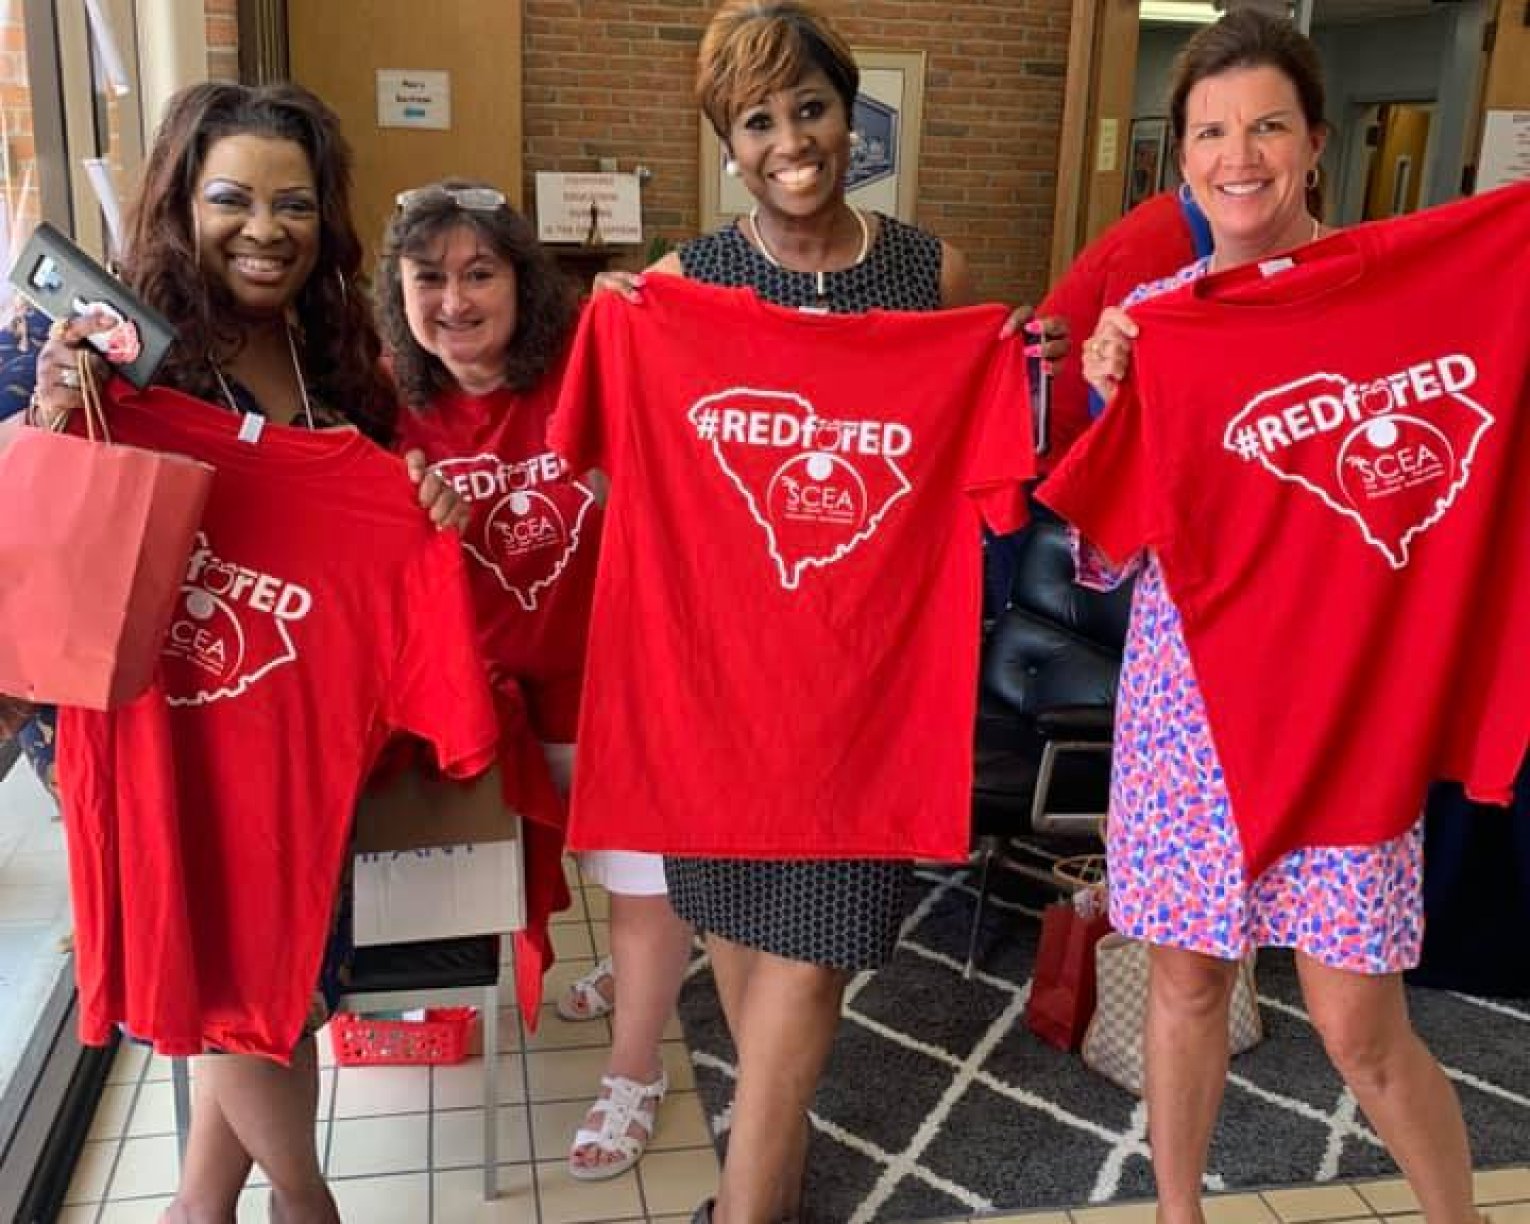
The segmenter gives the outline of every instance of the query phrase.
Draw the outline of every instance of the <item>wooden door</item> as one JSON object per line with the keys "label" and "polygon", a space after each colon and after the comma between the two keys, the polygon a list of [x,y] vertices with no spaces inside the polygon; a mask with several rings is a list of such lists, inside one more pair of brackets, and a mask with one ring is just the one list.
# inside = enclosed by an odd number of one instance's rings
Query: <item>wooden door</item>
{"label": "wooden door", "polygon": [[[358,227],[373,257],[398,191],[447,176],[466,176],[491,181],[519,207],[522,195],[521,4],[498,0],[460,0],[426,7],[415,0],[369,0],[364,4],[343,4],[330,0],[287,0],[289,57],[292,77],[321,95],[338,113],[356,156],[354,204]],[[450,127],[446,130],[379,126],[378,72],[445,72],[449,78]]]}
{"label": "wooden door", "polygon": [[1139,31],[1138,0],[1074,0],[1059,156],[1051,265],[1053,280],[1062,275],[1079,249],[1121,215],[1133,105]]}
{"label": "wooden door", "polygon": [[1392,217],[1415,211],[1418,205],[1423,168],[1425,164],[1432,117],[1432,106],[1394,103],[1380,106],[1377,119],[1378,137],[1376,154],[1372,159],[1365,204],[1361,219],[1372,220]]}

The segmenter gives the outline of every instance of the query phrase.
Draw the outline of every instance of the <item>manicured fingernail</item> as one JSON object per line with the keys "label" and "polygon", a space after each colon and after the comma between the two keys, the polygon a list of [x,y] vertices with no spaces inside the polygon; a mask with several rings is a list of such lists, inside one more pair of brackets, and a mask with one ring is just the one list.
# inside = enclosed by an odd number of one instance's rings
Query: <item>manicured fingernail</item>
{"label": "manicured fingernail", "polygon": [[1040,357],[1044,355],[1044,346],[1038,344],[1033,345],[1027,345],[1024,349],[1024,355],[1028,357]]}
{"label": "manicured fingernail", "polygon": [[1043,327],[1041,321],[1033,318],[1029,320],[1023,325],[1023,329],[1029,334],[1039,336],[1043,334]]}

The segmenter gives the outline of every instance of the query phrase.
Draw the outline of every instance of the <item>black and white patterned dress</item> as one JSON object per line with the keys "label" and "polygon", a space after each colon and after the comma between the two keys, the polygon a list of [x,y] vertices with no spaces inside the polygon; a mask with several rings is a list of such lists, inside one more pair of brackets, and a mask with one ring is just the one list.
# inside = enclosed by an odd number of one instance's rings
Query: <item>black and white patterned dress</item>
{"label": "black and white patterned dress", "polygon": [[[904,913],[910,864],[900,861],[831,860],[781,861],[703,859],[666,856],[665,870],[674,910],[702,931],[787,958],[850,970],[877,968],[890,959]],[[679,256],[684,274],[690,279],[724,286],[753,288],[765,300],[785,306],[826,308],[837,313],[860,313],[871,309],[934,310],[940,307],[941,244],[934,236],[880,214],[878,231],[864,262],[822,276],[823,298],[819,296],[820,276],[774,266],[752,246],[735,224],[681,246]]]}

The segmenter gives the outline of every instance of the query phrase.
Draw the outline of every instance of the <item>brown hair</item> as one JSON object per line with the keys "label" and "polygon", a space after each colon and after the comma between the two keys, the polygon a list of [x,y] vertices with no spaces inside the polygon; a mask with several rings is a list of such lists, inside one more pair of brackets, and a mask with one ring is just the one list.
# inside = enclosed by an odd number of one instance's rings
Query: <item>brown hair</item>
{"label": "brown hair", "polygon": [[779,90],[790,87],[815,68],[823,71],[844,104],[847,123],[852,120],[854,100],[859,88],[859,72],[848,44],[823,15],[802,0],[729,0],[714,14],[703,35],[698,55],[696,98],[720,138],[726,140],[733,122],[742,111]]}
{"label": "brown hair", "polygon": [[[1195,34],[1177,56],[1171,73],[1170,114],[1173,143],[1177,149],[1184,144],[1188,95],[1198,82],[1233,69],[1267,66],[1276,69],[1293,84],[1308,128],[1314,131],[1325,129],[1325,87],[1320,59],[1315,45],[1290,22],[1255,8],[1236,9]],[[1310,178],[1306,199],[1310,213],[1319,218],[1324,213],[1321,183]]]}
{"label": "brown hair", "polygon": [[516,283],[516,326],[506,354],[506,383],[514,390],[524,391],[537,383],[565,349],[578,314],[573,288],[541,245],[528,221],[505,202],[490,210],[461,208],[448,192],[488,188],[488,184],[462,179],[449,179],[422,189],[417,200],[397,209],[387,229],[377,267],[378,309],[383,335],[394,357],[394,375],[405,403],[416,409],[426,408],[437,394],[457,385],[441,360],[421,347],[407,321],[402,280],[401,258],[419,258],[449,230],[459,226],[471,229],[484,246],[513,267]]}
{"label": "brown hair", "polygon": [[397,412],[397,399],[381,363],[381,342],[372,317],[361,261],[362,247],[349,209],[351,155],[332,110],[310,92],[291,83],[252,87],[226,82],[205,82],[178,92],[170,101],[148,157],[142,187],[131,211],[122,269],[127,285],[176,325],[179,336],[159,375],[164,383],[206,399],[217,399],[218,387],[209,358],[239,345],[242,333],[228,307],[226,289],[201,275],[193,216],[196,185],[209,148],[229,135],[249,134],[291,141],[304,148],[316,180],[320,223],[319,247],[315,266],[293,305],[302,338],[303,377],[316,396],[381,445],[391,443]]}
{"label": "brown hair", "polygon": [[1184,142],[1187,101],[1192,88],[1202,80],[1233,69],[1266,66],[1275,68],[1290,80],[1296,90],[1306,122],[1314,130],[1326,127],[1324,79],[1316,46],[1290,22],[1256,9],[1237,9],[1197,32],[1180,52],[1173,65],[1170,98],[1171,127],[1176,144]]}

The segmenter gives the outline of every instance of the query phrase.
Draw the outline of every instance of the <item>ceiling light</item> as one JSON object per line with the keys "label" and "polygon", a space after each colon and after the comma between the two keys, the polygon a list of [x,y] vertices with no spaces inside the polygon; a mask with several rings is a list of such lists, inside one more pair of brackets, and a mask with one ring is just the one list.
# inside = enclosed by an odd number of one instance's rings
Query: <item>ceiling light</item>
{"label": "ceiling light", "polygon": [[1221,15],[1217,8],[1205,0],[1142,0],[1139,11],[1139,18],[1142,23],[1190,25],[1200,25],[1214,23]]}

